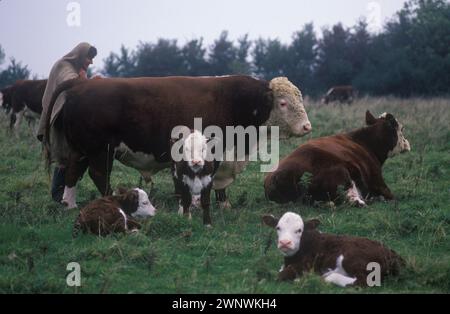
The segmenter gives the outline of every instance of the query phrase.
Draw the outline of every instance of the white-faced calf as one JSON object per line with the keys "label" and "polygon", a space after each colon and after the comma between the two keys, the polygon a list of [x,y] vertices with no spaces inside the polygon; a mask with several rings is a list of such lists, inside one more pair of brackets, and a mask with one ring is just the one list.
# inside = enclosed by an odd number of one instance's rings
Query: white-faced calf
{"label": "white-faced calf", "polygon": [[210,207],[210,195],[213,179],[219,164],[214,161],[210,161],[206,160],[207,148],[208,139],[200,132],[194,129],[185,139],[180,139],[183,141],[182,146],[183,157],[181,161],[173,161],[172,166],[172,171],[176,194],[180,196],[180,201],[179,214],[183,214],[191,217],[190,210],[191,205],[198,207],[200,205],[203,210],[203,223],[207,226],[211,226]]}
{"label": "white-faced calf", "polygon": [[381,282],[387,275],[397,275],[404,265],[404,261],[397,253],[378,242],[364,238],[321,233],[316,228],[320,223],[317,219],[309,220],[304,223],[300,215],[288,211],[279,220],[271,215],[263,215],[263,222],[269,226],[276,229],[278,237],[277,246],[284,256],[284,265],[279,274],[279,280],[292,280],[300,276],[305,272],[313,271],[323,276],[326,281],[343,287],[347,285],[355,284],[363,286],[367,285],[367,278],[370,273],[367,269],[368,264],[375,262],[380,266],[380,278]]}
{"label": "white-faced calf", "polygon": [[[320,201],[334,201],[340,197],[339,187],[342,187],[345,193],[345,198],[351,203],[358,206],[366,206],[365,198],[381,196],[390,201],[394,197],[384,180],[382,174],[382,167],[386,159],[400,153],[410,151],[410,144],[403,134],[403,126],[390,114],[383,114],[377,119],[367,110],[366,115],[366,122],[367,126],[350,132],[327,137],[313,139],[302,145],[280,161],[277,169],[267,175],[264,183],[266,196],[273,201],[281,203],[295,201],[301,197],[305,200]],[[310,182],[302,183],[302,176],[308,172],[311,176]]]}
{"label": "white-faced calf", "polygon": [[80,212],[75,222],[73,232],[73,237],[77,236],[80,230],[84,233],[92,233],[97,235],[104,236],[110,233],[134,231],[141,228],[141,224],[134,219],[137,218],[143,218],[156,215],[156,210],[151,203],[146,192],[137,188],[131,190],[119,189],[118,194],[101,198],[93,201],[79,211]]}

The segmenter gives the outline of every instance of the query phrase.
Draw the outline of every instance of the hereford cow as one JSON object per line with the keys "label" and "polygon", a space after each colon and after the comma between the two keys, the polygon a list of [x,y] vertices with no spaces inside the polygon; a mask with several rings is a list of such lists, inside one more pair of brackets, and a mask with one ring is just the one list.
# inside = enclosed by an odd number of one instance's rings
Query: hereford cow
{"label": "hereford cow", "polygon": [[[110,193],[109,178],[114,156],[127,165],[152,173],[157,169],[170,166],[170,145],[171,131],[175,126],[183,125],[193,129],[194,117],[201,117],[203,128],[214,124],[223,130],[223,143],[226,143],[226,126],[260,126],[270,118],[289,127],[289,132],[302,136],[311,130],[311,125],[303,108],[300,91],[285,78],[274,79],[270,82],[246,76],[226,76],[224,77],[199,77],[125,78],[94,80],[76,80],[64,82],[55,93],[49,108],[51,113],[56,99],[62,91],[66,91],[66,100],[62,110],[55,120],[48,119],[47,132],[50,124],[63,130],[71,148],[66,175],[66,186],[63,201],[70,207],[75,207],[75,185],[87,168],[92,179],[103,195]],[[272,117],[270,112],[278,112],[278,117]]]}
{"label": "hereford cow", "polygon": [[[358,206],[365,206],[364,198],[371,196],[382,196],[389,201],[395,198],[385,183],[382,174],[382,166],[387,158],[403,152],[410,151],[410,144],[403,134],[403,126],[395,119],[393,115],[384,113],[377,119],[367,110],[366,115],[367,126],[347,133],[314,139],[309,141],[281,160],[276,171],[269,173],[265,179],[265,193],[270,200],[281,203],[297,200],[301,196],[308,200],[333,201],[339,197],[338,186],[342,186],[349,202]],[[302,176],[307,173],[311,174],[310,182],[302,182]]]}
{"label": "hereford cow", "polygon": [[130,189],[132,190],[119,189],[117,195],[107,196],[93,201],[80,210],[80,212],[75,221],[72,236],[76,237],[80,231],[87,233],[104,236],[110,233],[134,231],[141,228],[140,223],[134,219],[155,216],[156,210],[151,203],[146,192],[140,189]]}
{"label": "hereford cow", "polygon": [[342,103],[346,103],[351,104],[356,96],[356,93],[352,86],[335,86],[331,88],[330,88],[323,98],[322,99],[322,103],[327,104],[331,102],[338,101],[342,104]]}
{"label": "hereford cow", "polygon": [[47,80],[19,80],[13,85],[12,85],[7,93],[7,108],[11,109],[10,118],[10,130],[14,127],[17,129],[20,125],[22,118],[25,117],[29,122],[34,120],[40,116],[42,111],[42,100],[45,89],[46,88]]}
{"label": "hereford cow", "polygon": [[201,207],[203,211],[203,222],[207,227],[211,226],[211,219],[209,210],[210,204],[210,195],[213,179],[219,165],[217,161],[211,161],[207,159],[207,145],[208,139],[197,130],[193,130],[185,139],[179,139],[182,143],[182,159],[178,161],[173,160],[172,167],[172,174],[176,192],[180,198],[179,214],[191,217],[190,206]]}
{"label": "hereford cow", "polygon": [[277,246],[284,256],[284,264],[279,274],[279,280],[293,280],[306,272],[313,271],[323,276],[325,281],[344,287],[351,284],[366,286],[368,276],[372,269],[370,263],[377,263],[380,268],[380,282],[388,275],[398,275],[399,271],[405,264],[404,260],[395,252],[378,242],[364,238],[322,233],[316,229],[320,222],[316,219],[304,222],[299,214],[288,212],[278,219],[271,215],[263,215],[263,223],[277,230],[278,239]]}

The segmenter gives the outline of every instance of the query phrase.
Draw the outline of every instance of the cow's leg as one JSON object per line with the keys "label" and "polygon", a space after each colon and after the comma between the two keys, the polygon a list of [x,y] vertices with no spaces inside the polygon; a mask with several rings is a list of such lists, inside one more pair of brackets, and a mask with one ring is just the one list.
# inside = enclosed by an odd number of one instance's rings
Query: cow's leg
{"label": "cow's leg", "polygon": [[381,176],[377,176],[377,177],[374,176],[371,183],[370,192],[376,196],[382,195],[386,200],[393,200],[394,196],[387,185],[386,184]]}
{"label": "cow's leg", "polygon": [[361,194],[354,181],[351,181],[352,186],[348,189],[347,189],[346,193],[348,201],[352,204],[359,207],[363,207],[367,205],[366,204],[362,198]]}
{"label": "cow's leg", "polygon": [[69,158],[68,164],[65,170],[64,176],[65,184],[64,191],[61,203],[65,205],[68,209],[77,208],[76,199],[76,184],[82,177],[87,168],[88,164],[88,160],[85,158],[82,159],[80,155],[76,154],[71,154]]}
{"label": "cow's leg", "polygon": [[202,210],[203,208],[203,224],[207,227],[211,227],[210,207],[210,197],[211,187],[207,187],[202,190],[201,195],[201,199],[200,199]]}
{"label": "cow's leg", "polygon": [[11,112],[10,117],[10,122],[9,127],[11,131],[12,131],[14,127],[17,120],[17,116],[16,116],[15,112]]}
{"label": "cow's leg", "polygon": [[23,118],[24,114],[24,110],[21,110],[21,111],[17,113],[17,118],[14,124],[14,129],[16,133],[17,134],[18,134],[21,122]]}
{"label": "cow's leg", "polygon": [[112,168],[113,162],[113,150],[110,150],[110,152],[103,152],[95,156],[89,158],[89,175],[93,181],[99,191],[103,196],[112,194],[112,190],[110,184],[110,176]]}
{"label": "cow's leg", "polygon": [[192,218],[190,210],[191,203],[192,201],[192,197],[189,191],[183,191],[181,195],[181,198],[179,202],[180,203],[179,214],[182,215],[186,216],[190,219]]}
{"label": "cow's leg", "polygon": [[[314,175],[311,181],[311,183],[308,189],[308,193],[312,196],[313,200],[328,201],[334,202],[339,196],[343,196],[353,204],[360,206],[364,206],[366,204],[362,200],[354,182],[351,178],[349,171],[343,166],[337,165],[333,167],[323,169]],[[340,195],[341,193],[345,195]]]}
{"label": "cow's leg", "polygon": [[216,203],[219,205],[219,208],[224,209],[230,209],[231,207],[231,205],[227,197],[225,189],[221,189],[219,190],[215,190]]}

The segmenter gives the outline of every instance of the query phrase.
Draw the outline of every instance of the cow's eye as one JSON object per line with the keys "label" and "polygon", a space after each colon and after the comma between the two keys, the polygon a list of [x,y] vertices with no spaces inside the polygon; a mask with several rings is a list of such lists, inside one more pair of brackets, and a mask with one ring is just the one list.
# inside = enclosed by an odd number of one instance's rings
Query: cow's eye
{"label": "cow's eye", "polygon": [[278,232],[280,229],[280,227],[277,226],[276,229]]}
{"label": "cow's eye", "polygon": [[299,229],[295,232],[297,233],[301,233],[302,231],[302,229]]}
{"label": "cow's eye", "polygon": [[143,202],[143,205],[148,205],[150,203],[146,201],[147,202]]}

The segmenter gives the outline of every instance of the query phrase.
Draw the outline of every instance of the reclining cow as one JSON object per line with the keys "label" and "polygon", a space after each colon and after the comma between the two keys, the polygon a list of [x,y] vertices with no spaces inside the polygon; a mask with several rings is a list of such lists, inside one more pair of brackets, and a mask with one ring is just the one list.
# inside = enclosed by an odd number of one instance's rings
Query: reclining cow
{"label": "reclining cow", "polygon": [[90,233],[101,236],[104,236],[111,233],[119,232],[124,233],[129,232],[133,232],[141,228],[141,224],[134,218],[144,218],[156,215],[156,210],[151,203],[146,192],[138,188],[129,190],[119,188],[117,195],[108,196],[94,200],[80,210],[80,212],[75,221],[72,236],[76,238],[81,230],[84,233]]}
{"label": "reclining cow", "polygon": [[[226,126],[259,126],[269,120],[283,123],[290,132],[299,136],[306,134],[312,129],[302,104],[300,91],[285,78],[278,78],[269,82],[246,76],[227,76],[225,77],[184,77],[109,79],[84,81],[78,80],[63,82],[53,96],[49,109],[50,113],[56,100],[61,92],[65,91],[65,104],[59,115],[47,119],[47,136],[51,126],[62,129],[70,146],[67,157],[66,186],[63,200],[70,208],[76,206],[75,197],[75,185],[88,167],[90,176],[103,196],[110,193],[109,180],[114,156],[125,164],[152,173],[157,170],[170,166],[170,141],[172,129],[176,126],[183,125],[193,129],[195,117],[203,118],[203,127],[214,125],[223,130],[223,142],[226,143]],[[127,157],[132,157],[138,164],[127,161]],[[271,113],[279,113],[275,118]]]}
{"label": "reclining cow", "polygon": [[378,242],[364,238],[322,233],[316,229],[320,222],[316,219],[303,222],[301,216],[295,213],[287,212],[279,220],[271,215],[263,215],[263,223],[277,230],[277,246],[284,256],[284,264],[279,274],[279,280],[293,280],[307,272],[312,271],[320,274],[326,281],[342,287],[352,284],[366,286],[369,273],[372,269],[370,263],[378,263],[380,272],[380,282],[388,275],[398,275],[399,271],[405,264],[404,260],[395,252]]}
{"label": "reclining cow", "polygon": [[[264,185],[267,198],[278,203],[285,203],[291,201],[295,201],[301,197],[305,200],[314,201],[335,201],[339,196],[339,186],[343,187],[348,201],[356,206],[365,206],[365,198],[371,196],[381,196],[391,201],[394,197],[384,180],[382,174],[382,166],[387,158],[403,152],[410,151],[410,144],[403,134],[403,126],[390,114],[383,114],[377,119],[367,110],[366,115],[367,126],[350,132],[311,140],[301,146],[280,161],[277,169],[266,176]],[[307,173],[311,174],[310,182],[302,182],[302,176]]]}

